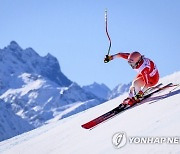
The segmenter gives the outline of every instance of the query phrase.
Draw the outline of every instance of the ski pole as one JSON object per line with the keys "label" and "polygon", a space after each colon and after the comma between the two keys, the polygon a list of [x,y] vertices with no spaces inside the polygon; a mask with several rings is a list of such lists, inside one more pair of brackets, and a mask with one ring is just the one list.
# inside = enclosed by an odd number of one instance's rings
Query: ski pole
{"label": "ski pole", "polygon": [[109,42],[109,46],[107,55],[109,55],[111,47],[111,39],[108,32],[108,28],[107,15],[107,9],[105,9],[105,23],[106,27],[105,25],[106,33],[106,34],[108,38]]}

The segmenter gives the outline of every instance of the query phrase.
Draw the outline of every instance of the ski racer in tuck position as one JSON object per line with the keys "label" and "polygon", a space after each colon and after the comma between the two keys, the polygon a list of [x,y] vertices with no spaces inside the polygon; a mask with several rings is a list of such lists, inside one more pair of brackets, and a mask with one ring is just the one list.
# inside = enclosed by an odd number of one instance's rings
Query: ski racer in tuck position
{"label": "ski racer in tuck position", "polygon": [[157,84],[159,80],[159,73],[157,68],[153,61],[148,58],[145,57],[138,52],[136,50],[135,52],[129,53],[118,53],[114,55],[106,55],[104,62],[107,63],[112,60],[116,58],[123,58],[127,60],[129,65],[135,70],[136,70],[138,74],[132,82],[132,84],[129,90],[129,96],[124,100],[122,104],[126,106],[127,105],[131,106],[140,101],[143,97],[144,93],[148,88],[153,86]]}

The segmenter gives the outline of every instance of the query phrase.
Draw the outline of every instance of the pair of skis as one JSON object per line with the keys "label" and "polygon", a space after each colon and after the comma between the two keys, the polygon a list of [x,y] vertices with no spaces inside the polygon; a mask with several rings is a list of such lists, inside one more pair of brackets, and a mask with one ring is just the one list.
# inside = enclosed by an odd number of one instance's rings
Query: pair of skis
{"label": "pair of skis", "polygon": [[[81,126],[85,129],[92,129],[101,123],[104,122],[109,119],[117,115],[123,111],[124,111],[132,107],[133,106],[129,106],[127,107],[126,105],[126,107],[120,104],[119,106],[104,114],[86,123],[82,125]],[[149,93],[144,96],[141,101],[142,101],[150,97],[154,94],[159,92],[167,88],[176,86],[178,86],[171,83],[168,84],[164,86],[160,87],[162,84],[157,85],[157,86],[150,89],[148,89],[148,91]]]}

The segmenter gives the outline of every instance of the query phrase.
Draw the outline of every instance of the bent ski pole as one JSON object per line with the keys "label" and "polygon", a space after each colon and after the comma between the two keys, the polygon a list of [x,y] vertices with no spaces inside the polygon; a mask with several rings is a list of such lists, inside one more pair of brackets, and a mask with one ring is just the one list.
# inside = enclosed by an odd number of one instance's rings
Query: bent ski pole
{"label": "bent ski pole", "polygon": [[111,47],[111,39],[108,32],[108,28],[107,17],[107,8],[105,11],[105,23],[106,27],[105,25],[106,33],[106,34],[108,38],[109,42],[109,46],[107,55],[109,55]]}

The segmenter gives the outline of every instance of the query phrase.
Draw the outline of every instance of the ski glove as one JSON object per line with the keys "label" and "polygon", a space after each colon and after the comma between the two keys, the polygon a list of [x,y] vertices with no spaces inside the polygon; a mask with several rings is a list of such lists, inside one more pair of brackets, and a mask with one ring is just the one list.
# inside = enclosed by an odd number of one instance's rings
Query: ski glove
{"label": "ski glove", "polygon": [[108,63],[109,61],[113,59],[113,56],[106,55],[106,57],[104,59],[104,63]]}

